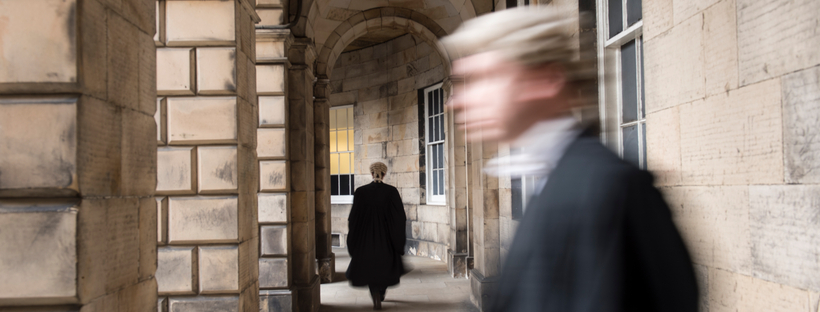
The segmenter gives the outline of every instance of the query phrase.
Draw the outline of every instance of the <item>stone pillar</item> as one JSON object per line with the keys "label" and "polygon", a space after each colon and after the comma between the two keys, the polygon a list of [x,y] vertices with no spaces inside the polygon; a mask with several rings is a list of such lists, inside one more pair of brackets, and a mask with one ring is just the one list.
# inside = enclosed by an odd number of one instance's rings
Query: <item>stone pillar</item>
{"label": "stone pillar", "polygon": [[255,87],[254,46],[254,24],[259,21],[249,0],[228,1],[158,1],[155,8],[159,15],[156,37],[157,77],[156,119],[157,125],[157,183],[158,243],[156,275],[159,295],[158,311],[258,311],[258,271],[257,200],[256,189],[258,185],[256,147],[257,100]]}
{"label": "stone pillar", "polygon": [[[468,224],[469,219],[467,177],[467,155],[466,132],[458,130],[454,122],[454,114],[448,112],[445,125],[450,139],[446,141],[449,156],[447,165],[449,169],[447,173],[448,188],[448,198],[450,234],[450,244],[447,252],[448,272],[452,277],[461,278],[467,278],[469,269],[468,264],[470,245],[470,240]],[[452,93],[453,84],[462,82],[446,79],[442,87],[445,93],[446,100]]]}
{"label": "stone pillar", "polygon": [[330,202],[331,192],[330,184],[329,129],[329,96],[331,92],[328,78],[318,79],[314,87],[314,130],[315,136],[314,143],[315,181],[316,195],[315,199],[316,219],[316,253],[319,275],[322,283],[331,283],[335,271],[335,255],[332,251],[331,240],[331,206]]}
{"label": "stone pillar", "polygon": [[474,269],[471,270],[471,300],[477,307],[483,307],[488,301],[496,286],[501,266],[499,219],[499,178],[489,176],[483,173],[483,163],[495,156],[498,149],[497,143],[469,143],[471,162],[469,167],[471,180],[469,182],[473,223]]}
{"label": "stone pillar", "polygon": [[256,29],[256,40],[257,73],[256,80],[259,98],[258,143],[257,153],[260,160],[259,172],[260,178],[258,201],[258,215],[260,226],[260,252],[259,264],[260,312],[281,311],[289,311],[293,309],[292,280],[288,265],[293,261],[289,237],[293,237],[293,228],[290,222],[292,220],[288,203],[293,201],[293,196],[288,191],[287,155],[289,150],[288,141],[288,107],[285,95],[287,83],[286,77],[287,59],[285,52],[292,39],[287,29],[274,30]]}
{"label": "stone pillar", "polygon": [[0,310],[7,310],[9,306],[36,306],[43,311],[54,305],[85,311],[111,311],[120,306],[130,307],[134,311],[153,311],[156,303],[156,209],[153,198],[156,182],[155,126],[152,117],[156,109],[155,56],[152,38],[154,31],[154,1],[133,1],[127,7],[94,0],[1,0],[0,17],[4,30],[0,34],[0,93],[0,278]]}
{"label": "stone pillar", "polygon": [[315,208],[316,198],[314,152],[314,129],[313,86],[314,82],[313,67],[316,56],[311,40],[307,38],[296,38],[287,50],[289,65],[287,77],[287,85],[288,117],[287,121],[288,153],[288,163],[290,174],[287,179],[291,206],[290,216],[292,253],[291,258],[292,289],[294,298],[294,311],[318,311],[320,298],[320,280],[317,274],[316,261],[316,227]]}

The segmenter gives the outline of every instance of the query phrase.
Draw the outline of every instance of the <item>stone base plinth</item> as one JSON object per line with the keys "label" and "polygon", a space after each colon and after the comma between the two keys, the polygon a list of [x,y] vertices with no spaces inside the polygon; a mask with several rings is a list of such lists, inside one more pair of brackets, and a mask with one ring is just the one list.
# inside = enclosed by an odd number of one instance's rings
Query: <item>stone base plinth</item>
{"label": "stone base plinth", "polygon": [[492,296],[495,292],[495,287],[497,287],[497,277],[485,277],[479,272],[474,269],[470,271],[471,277],[471,291],[470,298],[471,302],[479,308],[483,310],[486,306],[492,300]]}
{"label": "stone base plinth", "polygon": [[292,312],[310,312],[319,311],[320,305],[320,280],[318,276],[315,276],[314,280],[307,286],[294,286],[292,291],[295,305],[294,304]]}
{"label": "stone base plinth", "polygon": [[318,273],[321,283],[333,283],[333,277],[335,273],[335,254],[331,252],[330,257],[322,259],[317,259],[317,263]]}
{"label": "stone base plinth", "polygon": [[468,254],[464,253],[455,253],[454,254],[452,250],[447,251],[448,262],[448,272],[452,277],[457,278],[467,278],[469,275],[468,258]]}
{"label": "stone base plinth", "polygon": [[293,293],[289,290],[261,290],[259,297],[260,303],[259,312],[290,311],[293,309]]}

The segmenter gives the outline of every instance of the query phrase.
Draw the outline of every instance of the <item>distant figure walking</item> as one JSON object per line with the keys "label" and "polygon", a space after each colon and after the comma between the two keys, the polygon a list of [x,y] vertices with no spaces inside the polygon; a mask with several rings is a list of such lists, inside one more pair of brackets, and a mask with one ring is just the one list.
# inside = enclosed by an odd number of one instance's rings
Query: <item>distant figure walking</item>
{"label": "distant figure walking", "polygon": [[385,297],[387,287],[398,284],[401,276],[405,272],[401,257],[404,253],[406,216],[400,195],[396,188],[382,182],[387,172],[387,166],[383,163],[377,162],[370,165],[370,171],[374,181],[356,189],[354,193],[354,200],[348,220],[349,230],[347,240],[348,249],[351,259],[346,276],[353,286],[369,286],[375,310],[381,309],[381,302]]}

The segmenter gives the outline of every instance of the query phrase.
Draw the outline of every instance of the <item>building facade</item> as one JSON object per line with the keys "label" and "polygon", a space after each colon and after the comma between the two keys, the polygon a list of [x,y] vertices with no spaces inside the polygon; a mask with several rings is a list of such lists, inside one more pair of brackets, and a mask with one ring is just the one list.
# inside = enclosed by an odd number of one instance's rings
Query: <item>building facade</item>
{"label": "building facade", "polygon": [[578,109],[577,116],[601,127],[601,140],[626,159],[654,173],[693,257],[702,293],[702,311],[819,311],[820,271],[819,143],[815,143],[820,115],[820,39],[816,37],[820,4],[810,1],[697,0],[561,0],[543,1],[439,0],[158,0],[0,0],[0,277],[0,310],[90,311],[318,311],[320,283],[332,281],[335,266],[332,246],[344,247],[352,190],[370,181],[368,166],[377,160],[388,164],[386,182],[399,188],[408,215],[406,253],[447,262],[451,277],[471,279],[473,303],[480,307],[488,300],[526,204],[532,180],[487,176],[482,169],[487,160],[511,153],[504,144],[468,143],[445,104],[458,77],[450,76],[450,61],[436,43],[470,18],[516,5],[551,6],[582,18],[572,29],[583,58],[596,58],[600,84],[589,92],[598,104]]}

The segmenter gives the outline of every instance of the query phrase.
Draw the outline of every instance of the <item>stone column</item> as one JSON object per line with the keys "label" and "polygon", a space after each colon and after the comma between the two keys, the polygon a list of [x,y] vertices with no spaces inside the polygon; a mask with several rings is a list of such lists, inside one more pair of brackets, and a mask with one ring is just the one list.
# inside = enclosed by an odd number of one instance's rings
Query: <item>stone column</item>
{"label": "stone column", "polygon": [[499,219],[499,178],[489,176],[483,173],[483,164],[494,156],[498,150],[497,143],[470,143],[469,147],[471,156],[469,185],[471,194],[471,207],[473,219],[474,267],[471,271],[471,301],[479,307],[483,307],[488,301],[496,286],[501,267]]}
{"label": "stone column", "polygon": [[288,191],[287,155],[289,150],[288,141],[288,107],[285,95],[287,83],[286,70],[289,65],[285,52],[293,39],[287,29],[256,29],[257,72],[256,81],[259,98],[258,143],[257,153],[260,160],[260,179],[258,199],[258,215],[260,226],[260,256],[259,260],[260,312],[289,311],[293,309],[293,300],[292,285],[289,263],[293,263],[292,250],[289,237],[293,237],[293,228],[290,223],[291,217],[288,203],[293,201],[293,196]]}
{"label": "stone column", "polygon": [[332,251],[331,240],[331,206],[330,202],[331,192],[330,184],[329,129],[329,96],[331,92],[328,78],[318,79],[314,87],[314,131],[315,135],[314,144],[315,180],[316,196],[315,206],[316,212],[316,255],[319,274],[322,283],[331,283],[335,271],[335,255]]}
{"label": "stone column", "polygon": [[313,86],[314,82],[313,67],[316,56],[311,40],[307,38],[296,38],[288,49],[288,60],[291,65],[288,69],[287,80],[288,122],[288,163],[290,174],[287,179],[291,206],[290,215],[292,252],[291,259],[292,288],[294,299],[294,311],[318,311],[320,298],[320,280],[317,274],[316,263],[316,227],[315,208],[316,198],[314,152],[314,127]]}
{"label": "stone column", "polygon": [[[468,207],[467,168],[467,155],[466,132],[458,130],[454,122],[454,114],[448,112],[446,125],[447,131],[450,135],[446,142],[448,150],[448,183],[448,198],[450,232],[450,243],[447,253],[448,261],[448,270],[452,277],[461,278],[467,278],[469,269],[468,265],[470,246],[470,237],[468,231],[469,211]],[[453,84],[462,82],[446,79],[442,87],[445,93],[446,100],[452,93]]]}
{"label": "stone column", "polygon": [[37,306],[37,310],[50,310],[67,306],[84,311],[112,311],[121,306],[137,311],[154,311],[156,302],[156,232],[157,212],[153,199],[156,183],[156,160],[154,114],[156,107],[156,59],[152,37],[155,30],[153,1],[132,1],[129,6],[112,5],[109,1],[83,0],[40,0],[20,1],[0,1],[0,18],[4,31],[0,32],[0,119],[0,280],[0,310],[7,310],[9,306]]}
{"label": "stone column", "polygon": [[156,37],[157,75],[156,121],[157,125],[157,192],[158,234],[157,269],[156,274],[159,296],[157,311],[258,311],[258,249],[256,195],[257,180],[256,133],[257,107],[254,59],[254,23],[260,21],[249,0],[228,1],[156,1],[156,10],[159,14]]}

